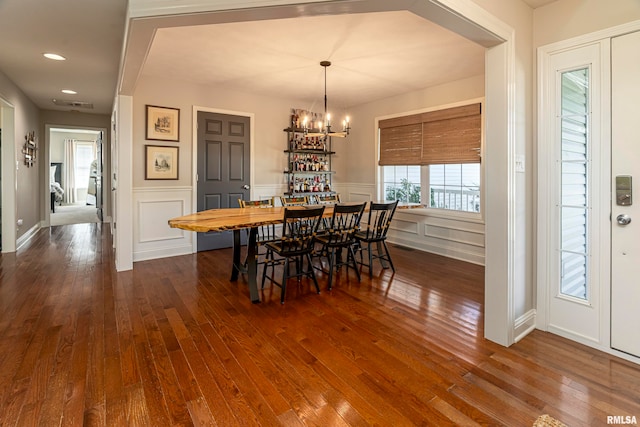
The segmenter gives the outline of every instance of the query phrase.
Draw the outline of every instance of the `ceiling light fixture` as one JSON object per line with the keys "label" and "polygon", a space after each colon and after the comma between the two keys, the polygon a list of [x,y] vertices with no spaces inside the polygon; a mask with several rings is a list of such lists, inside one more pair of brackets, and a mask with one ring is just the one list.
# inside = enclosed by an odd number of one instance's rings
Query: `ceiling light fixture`
{"label": "ceiling light fixture", "polygon": [[68,89],[64,89],[60,92],[67,94],[69,94],[73,95],[77,94],[77,92],[73,90]]}
{"label": "ceiling light fixture", "polygon": [[49,59],[55,60],[58,61],[62,61],[66,60],[66,58],[58,54],[52,53],[44,53],[43,56]]}
{"label": "ceiling light fixture", "polygon": [[[318,132],[315,134],[319,135],[341,137],[346,137],[350,132],[350,120],[348,116],[342,122],[342,132],[335,132],[331,130],[331,126],[330,115],[327,108],[327,78],[326,80],[327,69],[331,64],[331,62],[326,60],[319,63],[324,69],[324,115],[323,120],[316,122]],[[303,128],[305,133],[309,133],[308,120],[306,116],[303,121]],[[310,127],[314,125],[309,122]],[[314,132],[317,129],[313,129]]]}

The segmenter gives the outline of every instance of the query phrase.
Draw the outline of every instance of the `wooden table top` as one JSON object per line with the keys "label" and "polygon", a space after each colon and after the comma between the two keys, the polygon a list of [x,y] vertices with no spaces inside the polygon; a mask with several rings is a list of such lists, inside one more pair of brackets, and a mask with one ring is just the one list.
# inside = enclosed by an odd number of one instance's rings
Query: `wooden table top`
{"label": "wooden table top", "polygon": [[[249,228],[272,224],[278,224],[283,222],[284,212],[285,207],[277,206],[279,207],[257,208],[239,208],[217,209],[207,210],[171,219],[168,221],[170,228],[177,228],[197,232],[223,231]],[[323,216],[327,217],[332,215],[333,209],[333,205],[325,205],[325,210]],[[305,209],[304,205],[299,207],[289,207],[289,209]]]}

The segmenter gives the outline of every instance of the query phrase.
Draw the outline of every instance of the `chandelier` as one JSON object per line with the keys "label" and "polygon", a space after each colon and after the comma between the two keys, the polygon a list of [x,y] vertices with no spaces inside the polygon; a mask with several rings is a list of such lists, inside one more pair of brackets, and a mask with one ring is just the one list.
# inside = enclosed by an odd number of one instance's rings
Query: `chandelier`
{"label": "chandelier", "polygon": [[327,108],[327,79],[326,81],[327,68],[331,65],[330,61],[325,60],[320,62],[320,64],[324,69],[324,115],[322,119],[318,120],[314,123],[310,121],[305,117],[302,124],[305,134],[312,136],[317,136],[346,137],[350,132],[350,120],[348,116],[346,116],[342,123],[342,131],[332,131],[331,118]]}

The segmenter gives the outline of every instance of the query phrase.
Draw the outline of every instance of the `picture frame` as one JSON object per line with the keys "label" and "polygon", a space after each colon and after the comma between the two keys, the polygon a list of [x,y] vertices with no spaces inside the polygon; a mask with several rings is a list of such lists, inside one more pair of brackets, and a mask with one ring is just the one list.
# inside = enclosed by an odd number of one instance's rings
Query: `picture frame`
{"label": "picture frame", "polygon": [[145,136],[147,140],[157,140],[178,142],[179,140],[180,110],[177,108],[163,107],[151,105],[146,105],[146,132]]}
{"label": "picture frame", "polygon": [[178,147],[163,146],[145,145],[145,180],[178,180],[179,151]]}

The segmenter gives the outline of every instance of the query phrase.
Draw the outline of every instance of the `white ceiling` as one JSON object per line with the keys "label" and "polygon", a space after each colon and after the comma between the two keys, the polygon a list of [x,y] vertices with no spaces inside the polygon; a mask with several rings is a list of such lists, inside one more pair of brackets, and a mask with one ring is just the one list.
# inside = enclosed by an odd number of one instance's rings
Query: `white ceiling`
{"label": "white ceiling", "polygon": [[327,70],[327,88],[329,103],[339,108],[348,107],[366,102],[484,73],[484,48],[407,11],[395,11],[242,22],[161,29],[157,31],[143,71],[144,75],[172,78],[210,86],[222,86],[248,92],[302,100],[321,105],[323,101],[324,69],[319,64],[321,60],[330,60],[332,64]]}
{"label": "white ceiling", "polygon": [[[483,48],[410,12],[396,11],[203,25],[158,29],[141,73],[209,85],[221,84],[239,90],[320,102],[323,88],[323,71],[318,62],[327,59],[334,63],[327,71],[328,98],[338,108],[483,73]],[[116,88],[124,32],[127,0],[0,0],[0,68],[39,108],[57,110],[77,110],[110,115]],[[53,98],[70,101],[92,103],[94,108],[59,107],[52,103]],[[68,61],[50,61],[41,56],[49,50],[66,56]],[[534,8],[554,0],[524,0]],[[77,95],[62,95],[61,89],[76,89]]]}
{"label": "white ceiling", "polygon": [[[127,0],[0,0],[0,69],[39,107],[44,109],[67,110],[71,108],[58,108],[52,103],[53,98],[94,103],[94,109],[86,112],[110,114],[114,98],[123,39]],[[42,53],[52,51],[67,57],[67,61],[54,61],[43,58]],[[64,95],[61,89],[74,89],[78,95]]]}

